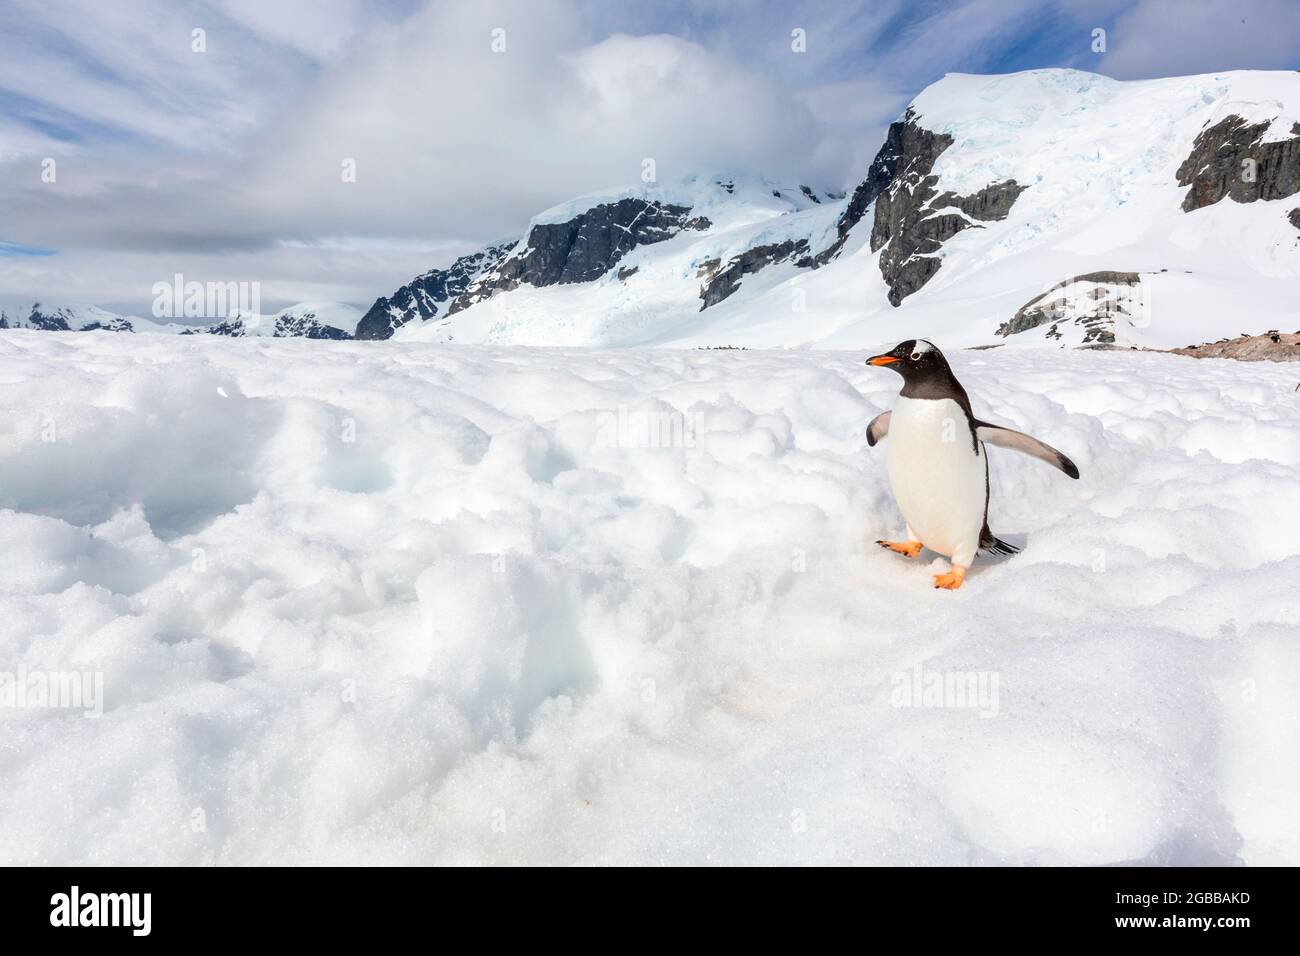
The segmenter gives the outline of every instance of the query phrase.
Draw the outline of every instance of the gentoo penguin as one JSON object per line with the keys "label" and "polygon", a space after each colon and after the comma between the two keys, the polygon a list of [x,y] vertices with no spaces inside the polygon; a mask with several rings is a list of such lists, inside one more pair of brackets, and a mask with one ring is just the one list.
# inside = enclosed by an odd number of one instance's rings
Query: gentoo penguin
{"label": "gentoo penguin", "polygon": [[951,559],[952,571],[934,576],[935,588],[959,589],[977,551],[1014,555],[1019,549],[994,537],[987,525],[989,486],[985,444],[999,445],[1039,458],[1077,480],[1078,467],[1059,451],[1027,435],[975,419],[967,393],[955,377],[941,351],[926,339],[903,341],[890,352],[867,359],[868,366],[887,366],[902,375],[904,385],[892,411],[884,412],[871,421],[866,432],[870,447],[888,435],[887,463],[891,488],[907,526],[907,542],[877,541],[882,547],[915,558],[924,546]]}

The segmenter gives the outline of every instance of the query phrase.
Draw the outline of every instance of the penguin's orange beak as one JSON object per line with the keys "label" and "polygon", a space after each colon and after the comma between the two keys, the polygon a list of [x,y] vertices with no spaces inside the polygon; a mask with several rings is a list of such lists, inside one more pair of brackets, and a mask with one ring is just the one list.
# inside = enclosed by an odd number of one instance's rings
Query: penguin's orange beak
{"label": "penguin's orange beak", "polygon": [[879,355],[868,359],[867,364],[874,366],[883,366],[895,363],[900,359],[890,355]]}

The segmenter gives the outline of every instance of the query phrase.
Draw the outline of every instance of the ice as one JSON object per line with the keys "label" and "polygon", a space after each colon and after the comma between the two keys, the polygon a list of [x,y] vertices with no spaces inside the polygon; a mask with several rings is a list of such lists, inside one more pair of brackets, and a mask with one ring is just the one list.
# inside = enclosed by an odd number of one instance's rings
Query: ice
{"label": "ice", "polygon": [[[911,563],[871,543],[900,529],[880,450],[865,447],[864,424],[893,401],[898,379],[862,363],[866,352],[599,350],[0,332],[0,674],[98,672],[105,683],[103,716],[50,707],[0,707],[0,863],[518,863],[1300,863],[1292,819],[1300,796],[1300,712],[1288,681],[1299,665],[1300,421],[1288,367],[1140,353],[945,348],[980,417],[1030,431],[1079,463],[1078,483],[1026,457],[993,449],[991,528],[1025,548],[1009,560],[980,560],[959,592],[932,589],[933,555]],[[997,697],[975,707],[918,693],[933,679],[996,681]],[[914,684],[915,703],[899,707],[898,689]]]}

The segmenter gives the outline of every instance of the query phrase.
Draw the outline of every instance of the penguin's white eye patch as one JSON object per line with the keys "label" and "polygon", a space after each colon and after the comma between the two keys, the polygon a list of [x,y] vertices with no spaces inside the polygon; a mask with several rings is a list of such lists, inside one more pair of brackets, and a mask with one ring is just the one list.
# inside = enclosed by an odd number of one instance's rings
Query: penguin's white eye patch
{"label": "penguin's white eye patch", "polygon": [[915,361],[920,359],[921,355],[921,351],[915,351],[910,355],[911,360]]}

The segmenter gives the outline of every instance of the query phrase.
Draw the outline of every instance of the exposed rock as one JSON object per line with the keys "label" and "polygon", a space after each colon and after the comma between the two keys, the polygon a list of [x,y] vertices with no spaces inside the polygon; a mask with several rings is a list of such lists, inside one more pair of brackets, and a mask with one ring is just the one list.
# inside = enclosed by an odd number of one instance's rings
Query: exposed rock
{"label": "exposed rock", "polygon": [[58,312],[46,315],[34,307],[23,326],[30,328],[45,331],[70,331],[71,328],[65,316]]}
{"label": "exposed rock", "polygon": [[1234,114],[1203,130],[1195,139],[1191,153],[1177,171],[1178,184],[1190,187],[1181,207],[1188,212],[1217,203],[1226,196],[1240,203],[1284,198],[1300,191],[1300,122],[1292,125],[1293,138],[1274,142],[1261,142],[1271,122],[1248,124],[1243,118]]}
{"label": "exposed rock", "polygon": [[633,266],[631,267],[620,268],[618,271],[617,276],[620,281],[624,281],[634,275],[639,271],[639,266]]}
{"label": "exposed rock", "polygon": [[[448,317],[496,294],[525,285],[540,287],[593,281],[609,272],[627,253],[638,247],[668,240],[684,230],[706,231],[712,224],[706,216],[691,216],[691,207],[630,197],[613,202],[599,204],[564,222],[534,224],[524,241],[498,244],[459,259],[448,268],[431,270],[389,296],[378,299],[357,325],[357,339],[385,339],[406,323]],[[622,280],[635,273],[637,266],[617,273]],[[735,184],[723,182],[718,185],[731,192]]]}
{"label": "exposed rock", "polygon": [[953,142],[951,135],[929,131],[919,125],[910,107],[902,119],[890,125],[885,141],[837,222],[837,239],[818,255],[800,260],[797,265],[816,268],[835,257],[874,201],[875,213],[870,241],[873,252],[883,250],[879,260],[882,275],[889,287],[888,300],[895,306],[922,286],[938,271],[942,261],[934,254],[947,239],[966,228],[978,227],[981,222],[1004,220],[1024,187],[1012,180],[992,184],[966,197],[948,191],[938,195],[938,178],[931,173],[936,160]]}
{"label": "exposed rock", "polygon": [[828,262],[838,254],[852,230],[861,220],[875,198],[889,186],[914,157],[925,163],[925,154],[932,152],[926,170],[932,167],[934,159],[953,141],[949,135],[929,133],[915,124],[913,110],[909,107],[903,118],[890,125],[884,143],[873,160],[865,178],[857,187],[837,222],[837,238],[829,247],[814,257],[800,261],[799,266],[815,268]]}
{"label": "exposed rock", "polygon": [[1242,335],[1236,338],[1171,350],[1175,354],[1201,358],[1230,358],[1245,361],[1300,361],[1300,331],[1292,333],[1282,333],[1275,330],[1259,335]]}
{"label": "exposed rock", "polygon": [[796,240],[787,240],[781,243],[755,246],[729,260],[726,266],[719,269],[719,260],[712,259],[701,265],[701,273],[707,271],[708,279],[701,289],[700,296],[703,302],[701,311],[727,298],[738,289],[742,278],[776,262],[784,261],[807,252],[809,242],[803,238]]}
{"label": "exposed rock", "polygon": [[477,252],[459,258],[447,268],[431,270],[399,289],[390,297],[378,298],[358,323],[355,337],[360,340],[388,339],[397,328],[411,321],[425,321],[443,312],[449,303],[465,293],[473,281],[498,264],[514,246],[513,241],[489,246]]}
{"label": "exposed rock", "polygon": [[244,337],[249,333],[242,319],[237,317],[205,326],[198,326],[180,331],[179,335],[220,335],[230,337]]}
{"label": "exposed rock", "polygon": [[704,279],[706,285],[716,274],[721,266],[721,262],[720,258],[710,258],[699,263],[696,273],[696,277]]}
{"label": "exposed rock", "polygon": [[102,331],[131,333],[136,330],[127,318],[92,307],[85,310],[91,316],[85,319],[80,312],[81,307],[70,307],[42,308],[41,303],[35,303],[25,319],[16,317],[11,320],[6,313],[0,312],[0,329],[23,328],[44,331]]}
{"label": "exposed rock", "polygon": [[[297,337],[321,340],[349,340],[354,337],[346,331],[318,320],[312,311],[277,316],[270,337],[279,338]],[[247,319],[239,314],[209,325],[182,330],[180,335],[216,335],[230,337],[247,337],[262,334],[257,328],[250,328],[250,320],[255,327],[262,321],[258,316]]]}
{"label": "exposed rock", "polygon": [[937,177],[929,172],[935,158],[931,155],[927,164],[913,163],[903,176],[876,198],[871,244],[872,251],[881,250],[880,270],[889,288],[888,299],[895,306],[926,283],[939,269],[942,260],[934,255],[946,240],[968,227],[983,228],[979,223],[1005,219],[1019,194],[1026,188],[1011,180],[992,184],[969,196],[959,196],[951,192],[935,196]]}
{"label": "exposed rock", "polygon": [[277,317],[274,333],[274,337],[299,337],[324,340],[350,340],[354,336],[347,331],[319,320],[315,312],[309,311],[285,314]]}
{"label": "exposed rock", "polygon": [[482,275],[447,311],[450,315],[493,295],[525,284],[537,287],[592,281],[607,273],[620,259],[634,248],[670,239],[684,229],[704,230],[711,224],[705,217],[690,218],[690,207],[628,197],[613,203],[598,204],[566,222],[537,224],[532,227],[522,248]]}
{"label": "exposed rock", "polygon": [[119,317],[103,323],[97,321],[93,321],[81,327],[80,331],[93,331],[98,330],[114,332],[135,332],[134,328],[131,322],[124,318]]}
{"label": "exposed rock", "polygon": [[[1107,345],[1115,342],[1114,326],[1117,319],[1131,318],[1134,294],[1131,290],[1140,287],[1140,274],[1133,272],[1102,270],[1072,277],[1058,283],[1020,308],[1012,318],[998,327],[996,334],[1005,337],[1050,324],[1044,335],[1048,338],[1063,339],[1061,324],[1068,322],[1083,327],[1083,345]],[[1081,292],[1072,288],[1082,282],[1093,286]]]}
{"label": "exposed rock", "polygon": [[1300,207],[1297,208],[1290,211],[1288,218],[1289,222],[1300,231]]}

